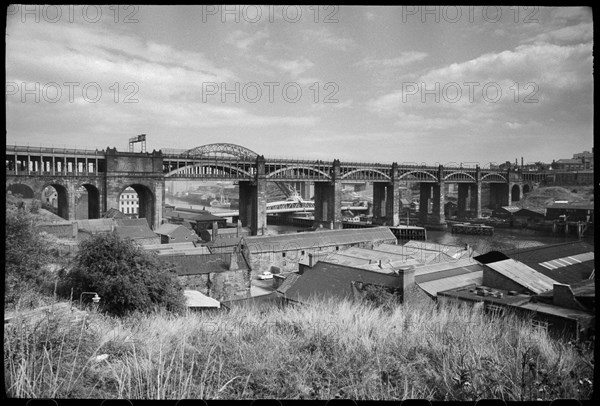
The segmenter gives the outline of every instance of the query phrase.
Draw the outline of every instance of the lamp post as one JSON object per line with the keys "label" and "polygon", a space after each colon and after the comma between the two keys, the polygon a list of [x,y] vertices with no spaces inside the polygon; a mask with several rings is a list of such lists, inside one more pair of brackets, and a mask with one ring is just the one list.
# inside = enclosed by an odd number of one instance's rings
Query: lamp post
{"label": "lamp post", "polygon": [[101,298],[98,296],[97,292],[82,292],[80,296],[80,306],[81,308],[83,295],[94,295],[92,298],[94,305],[98,305],[99,302]]}

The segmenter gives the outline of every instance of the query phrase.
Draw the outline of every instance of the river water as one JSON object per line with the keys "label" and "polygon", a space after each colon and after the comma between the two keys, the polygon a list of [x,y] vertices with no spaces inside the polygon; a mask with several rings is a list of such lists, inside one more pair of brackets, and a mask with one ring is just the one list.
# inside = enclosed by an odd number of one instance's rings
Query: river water
{"label": "river water", "polygon": [[[547,245],[579,240],[576,236],[554,236],[548,233],[532,230],[517,228],[512,229],[508,228],[496,228],[492,236],[453,234],[448,231],[427,231],[427,240],[438,244],[463,246],[468,243],[474,250],[480,253],[485,253],[491,250],[506,251],[508,250]],[[184,208],[191,208],[200,210],[205,209],[218,215],[219,212],[233,211],[237,209],[218,208],[193,204],[177,199],[167,199],[167,203]],[[271,235],[296,232],[301,229],[294,226],[282,225],[268,225],[267,235]],[[594,241],[593,236],[583,238],[583,240],[593,245]]]}

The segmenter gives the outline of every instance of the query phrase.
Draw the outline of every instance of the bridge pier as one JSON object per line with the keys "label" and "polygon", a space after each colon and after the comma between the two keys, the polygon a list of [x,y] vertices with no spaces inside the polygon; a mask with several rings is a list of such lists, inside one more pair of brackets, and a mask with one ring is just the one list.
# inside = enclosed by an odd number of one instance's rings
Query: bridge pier
{"label": "bridge pier", "polygon": [[267,214],[266,210],[267,196],[267,190],[266,192],[267,182],[265,172],[265,162],[264,157],[260,156],[257,159],[257,173],[254,181],[239,181],[239,219],[243,227],[250,227],[252,235],[264,235],[267,230]]}
{"label": "bridge pier", "polygon": [[429,200],[431,196],[431,191],[432,187],[430,183],[420,183],[419,213],[420,221],[423,225],[427,223],[429,210]]}
{"label": "bridge pier", "polygon": [[332,229],[343,229],[341,208],[342,206],[342,184],[340,174],[340,160],[333,160],[332,179],[328,182],[315,182],[314,189],[315,190],[314,197],[315,210],[314,211],[314,226]]}
{"label": "bridge pier", "polygon": [[500,207],[509,205],[510,199],[510,190],[507,183],[490,183],[490,190],[489,207],[492,209],[499,209]]}
{"label": "bridge pier", "polygon": [[470,185],[466,183],[458,183],[458,194],[457,209],[457,213],[459,218],[464,218],[466,217],[468,197],[470,189]]}
{"label": "bridge pier", "polygon": [[397,179],[393,179],[390,183],[386,185],[386,207],[385,224],[392,226],[398,226],[400,223],[400,197],[401,199],[400,183]]}
{"label": "bridge pier", "polygon": [[373,205],[372,209],[373,213],[373,221],[381,221],[386,214],[386,191],[387,187],[386,183],[380,182],[373,182]]}
{"label": "bridge pier", "polygon": [[471,193],[470,209],[471,217],[477,218],[481,218],[481,197],[482,185],[480,180],[478,182],[470,185],[470,195]]}
{"label": "bridge pier", "polygon": [[432,210],[431,223],[436,225],[445,224],[444,201],[445,189],[445,185],[443,180],[433,185],[433,206]]}

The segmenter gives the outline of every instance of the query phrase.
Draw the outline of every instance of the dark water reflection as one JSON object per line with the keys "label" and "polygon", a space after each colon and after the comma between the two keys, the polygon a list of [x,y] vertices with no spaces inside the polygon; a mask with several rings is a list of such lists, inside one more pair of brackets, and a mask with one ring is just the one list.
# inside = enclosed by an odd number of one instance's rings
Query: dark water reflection
{"label": "dark water reflection", "polygon": [[[428,241],[448,245],[463,245],[468,244],[480,253],[484,253],[494,250],[502,251],[554,244],[579,240],[576,236],[554,236],[550,234],[533,230],[521,229],[500,229],[496,228],[493,236],[480,236],[456,234],[452,234],[446,231],[427,231],[427,237]],[[586,237],[582,240],[594,245],[594,241],[593,237]]]}

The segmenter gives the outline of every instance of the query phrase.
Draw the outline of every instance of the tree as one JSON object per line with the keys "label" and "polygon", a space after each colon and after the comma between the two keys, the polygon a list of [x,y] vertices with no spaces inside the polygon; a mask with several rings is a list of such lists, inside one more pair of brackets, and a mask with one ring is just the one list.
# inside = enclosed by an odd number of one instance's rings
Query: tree
{"label": "tree", "polygon": [[80,243],[73,269],[64,276],[61,285],[61,293],[66,294],[73,287],[74,298],[79,298],[82,292],[97,292],[101,299],[101,310],[113,315],[122,316],[134,311],[148,312],[160,307],[175,312],[183,310],[185,305],[183,291],[172,268],[167,268],[158,261],[156,255],[145,251],[129,238],[122,238],[115,233],[95,235]]}
{"label": "tree", "polygon": [[5,305],[15,304],[27,292],[32,292],[51,294],[54,276],[46,266],[54,260],[51,251],[51,244],[41,235],[37,231],[35,226],[37,221],[35,215],[23,209],[23,202],[12,196],[7,196],[6,203],[5,234]]}

